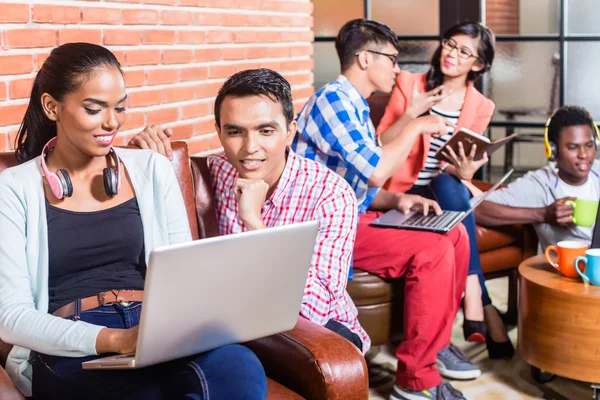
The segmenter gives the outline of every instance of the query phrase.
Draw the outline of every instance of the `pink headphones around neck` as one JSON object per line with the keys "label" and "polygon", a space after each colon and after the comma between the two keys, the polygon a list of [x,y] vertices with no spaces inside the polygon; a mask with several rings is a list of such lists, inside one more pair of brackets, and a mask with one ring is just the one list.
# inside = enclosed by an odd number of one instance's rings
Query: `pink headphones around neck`
{"label": "pink headphones around neck", "polygon": [[[71,197],[73,193],[73,186],[68,172],[64,169],[58,169],[56,173],[53,173],[48,170],[45,159],[47,155],[56,145],[57,138],[55,136],[45,145],[42,151],[41,164],[42,173],[48,182],[52,191],[56,198],[61,199],[65,197]],[[120,161],[114,149],[111,146],[109,153],[113,160],[116,170],[109,168],[103,169],[103,176],[105,192],[108,196],[113,197],[119,193],[121,185],[120,165]]]}

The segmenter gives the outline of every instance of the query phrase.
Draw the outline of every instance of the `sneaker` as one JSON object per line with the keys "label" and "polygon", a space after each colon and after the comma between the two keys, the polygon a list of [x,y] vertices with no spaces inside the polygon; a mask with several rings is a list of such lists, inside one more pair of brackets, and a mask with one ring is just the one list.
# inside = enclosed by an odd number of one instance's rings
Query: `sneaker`
{"label": "sneaker", "polygon": [[460,380],[475,379],[481,375],[481,370],[471,363],[464,352],[452,345],[450,345],[439,352],[437,356],[437,368],[441,376],[450,379],[456,379]]}
{"label": "sneaker", "polygon": [[427,390],[415,391],[407,389],[404,389],[396,385],[394,387],[391,395],[390,396],[390,400],[421,400],[425,399],[436,400],[466,400],[462,393],[454,388],[449,382],[443,382],[436,387]]}

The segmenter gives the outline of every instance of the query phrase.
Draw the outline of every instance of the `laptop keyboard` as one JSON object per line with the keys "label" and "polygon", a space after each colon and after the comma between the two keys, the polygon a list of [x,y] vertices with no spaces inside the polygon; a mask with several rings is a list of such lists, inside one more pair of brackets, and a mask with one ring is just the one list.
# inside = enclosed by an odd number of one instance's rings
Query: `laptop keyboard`
{"label": "laptop keyboard", "polygon": [[426,216],[419,212],[417,212],[412,215],[403,222],[402,225],[409,226],[415,226],[433,228],[439,228],[447,226],[450,222],[456,218],[462,212],[452,211],[444,211],[442,215],[438,216],[431,212]]}

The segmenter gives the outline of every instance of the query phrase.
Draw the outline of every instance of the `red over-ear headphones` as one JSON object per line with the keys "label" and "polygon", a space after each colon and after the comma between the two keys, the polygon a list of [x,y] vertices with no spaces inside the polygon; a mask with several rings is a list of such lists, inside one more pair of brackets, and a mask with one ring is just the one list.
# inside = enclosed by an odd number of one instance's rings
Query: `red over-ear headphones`
{"label": "red over-ear headphones", "polygon": [[[52,151],[58,138],[54,137],[44,147],[42,151],[41,163],[42,175],[46,178],[55,197],[59,199],[66,197],[71,197],[73,193],[73,186],[68,172],[64,169],[58,169],[56,173],[53,173],[48,170],[45,160],[48,152]],[[120,172],[120,161],[114,149],[111,146],[109,153],[115,165],[115,169],[107,168],[103,169],[103,176],[105,192],[108,196],[112,197],[118,194],[120,190],[121,179]]]}

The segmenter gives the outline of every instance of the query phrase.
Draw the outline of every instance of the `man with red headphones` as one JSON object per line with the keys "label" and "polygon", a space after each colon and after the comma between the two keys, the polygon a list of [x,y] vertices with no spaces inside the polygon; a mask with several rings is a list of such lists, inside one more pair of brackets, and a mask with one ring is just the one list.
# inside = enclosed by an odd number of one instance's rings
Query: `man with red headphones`
{"label": "man with red headphones", "polygon": [[600,161],[595,160],[600,134],[598,128],[588,111],[582,107],[572,106],[564,106],[556,111],[547,121],[544,133],[544,141],[546,156],[552,163],[540,169],[528,173],[505,188],[495,191],[475,211],[477,223],[484,226],[492,226],[512,224],[533,224],[543,248],[562,240],[577,240],[591,243],[593,227],[578,226],[573,223],[573,209],[570,200],[583,199],[598,201],[600,197]]}

